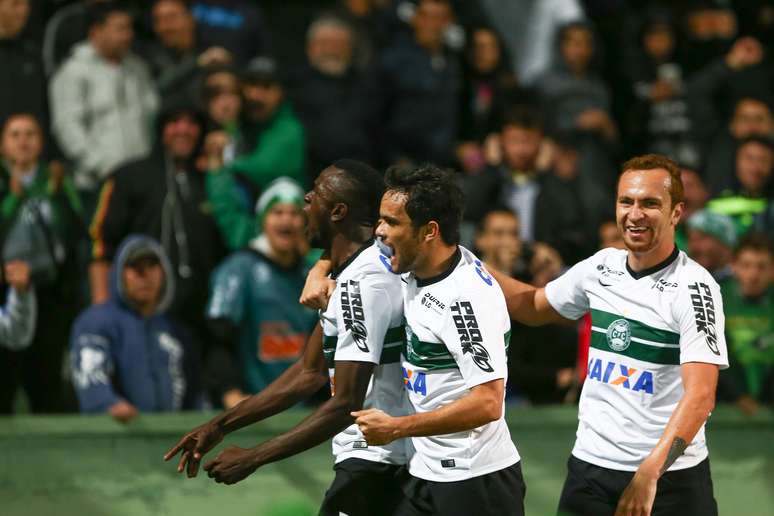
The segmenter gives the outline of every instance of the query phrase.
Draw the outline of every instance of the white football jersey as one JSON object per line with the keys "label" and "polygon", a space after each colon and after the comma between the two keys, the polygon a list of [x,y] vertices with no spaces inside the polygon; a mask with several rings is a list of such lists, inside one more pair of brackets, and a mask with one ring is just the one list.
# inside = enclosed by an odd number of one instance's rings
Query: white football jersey
{"label": "white football jersey", "polygon": [[[336,286],[326,310],[320,314],[323,331],[323,349],[329,372],[332,393],[335,397],[335,361],[370,362],[376,364],[363,405],[364,409],[375,408],[396,416],[404,415],[409,412],[401,375],[400,358],[404,343],[405,331],[402,321],[401,277],[392,272],[387,261],[379,252],[375,245],[367,245],[353,255],[336,271],[330,275],[336,280]],[[406,464],[406,441],[402,439],[385,446],[369,446],[355,423],[335,436],[332,443],[334,456],[337,463],[349,458],[355,458],[392,464]]]}
{"label": "white football jersey", "polygon": [[[446,273],[434,278],[419,280],[412,274],[404,275],[404,309],[406,325],[406,350],[403,362],[405,386],[413,409],[418,413],[433,411],[466,396],[473,387],[497,379],[507,379],[507,347],[510,335],[510,322],[503,294],[498,284],[485,270],[478,259],[468,250],[460,247],[455,257],[455,263]],[[414,452],[409,461],[409,474],[426,480],[446,482],[463,480],[497,471],[517,463],[520,459],[505,421],[503,412],[498,420],[471,430],[445,435],[411,438]]]}
{"label": "white football jersey", "polygon": [[[656,445],[684,392],[680,364],[699,362],[728,366],[722,301],[718,285],[707,271],[677,249],[664,263],[637,273],[627,267],[627,251],[608,248],[577,264],[563,275],[546,286],[546,296],[553,308],[566,318],[576,319],[591,311],[592,329],[587,378],[584,384],[579,405],[579,426],[572,454],[581,460],[613,470],[635,471]],[[695,466],[708,456],[703,425],[684,453],[669,469],[676,470]]]}

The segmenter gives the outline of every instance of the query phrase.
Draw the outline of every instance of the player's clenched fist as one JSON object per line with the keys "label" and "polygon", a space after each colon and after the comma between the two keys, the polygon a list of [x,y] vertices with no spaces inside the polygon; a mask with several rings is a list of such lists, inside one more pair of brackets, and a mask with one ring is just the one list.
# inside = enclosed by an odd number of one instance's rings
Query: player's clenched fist
{"label": "player's clenched fist", "polygon": [[213,479],[218,483],[233,484],[238,482],[250,475],[261,465],[257,459],[253,450],[240,448],[235,446],[230,446],[222,451],[211,461],[204,465],[204,469],[208,472],[208,476]]}
{"label": "player's clenched fist", "polygon": [[399,438],[398,427],[398,418],[393,417],[378,409],[368,409],[359,411],[352,412],[351,415],[356,418],[356,423],[359,427],[369,445],[385,445]]}

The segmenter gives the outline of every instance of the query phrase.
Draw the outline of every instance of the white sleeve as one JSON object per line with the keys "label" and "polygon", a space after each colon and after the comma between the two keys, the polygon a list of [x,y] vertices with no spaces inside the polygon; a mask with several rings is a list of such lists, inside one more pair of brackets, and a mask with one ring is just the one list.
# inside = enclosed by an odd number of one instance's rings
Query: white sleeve
{"label": "white sleeve", "polygon": [[9,288],[6,307],[0,307],[0,343],[10,349],[16,351],[26,348],[31,342],[34,336],[37,314],[37,303],[34,289],[31,285],[25,292],[18,292],[13,288]]}
{"label": "white sleeve", "polygon": [[[507,359],[505,343],[505,334],[509,328],[505,327],[503,321],[507,320],[507,314],[496,310],[482,299],[463,297],[450,305],[439,336],[455,360],[468,388],[494,380],[507,378]],[[504,305],[501,310],[506,311]]]}
{"label": "white sleeve", "polygon": [[558,278],[548,283],[545,288],[545,292],[548,302],[562,317],[573,320],[578,319],[588,312],[590,308],[588,297],[584,287],[584,283],[593,268],[594,257],[591,257],[576,264]]}
{"label": "white sleeve", "polygon": [[680,363],[697,362],[716,364],[723,369],[728,368],[728,358],[724,330],[725,323],[722,299],[719,286],[707,273],[704,277],[695,277],[680,285],[677,299],[673,306],[673,312],[680,328]]}
{"label": "white sleeve", "polygon": [[367,276],[359,280],[350,279],[340,283],[337,290],[338,296],[337,302],[338,308],[336,316],[337,320],[338,335],[335,354],[335,361],[348,361],[380,363],[385,336],[390,324],[391,300],[385,285],[371,281]]}

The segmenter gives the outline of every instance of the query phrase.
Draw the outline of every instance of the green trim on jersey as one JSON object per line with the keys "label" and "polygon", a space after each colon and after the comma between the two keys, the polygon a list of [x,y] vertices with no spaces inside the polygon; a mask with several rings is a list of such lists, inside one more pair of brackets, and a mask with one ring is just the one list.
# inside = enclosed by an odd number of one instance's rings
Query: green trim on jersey
{"label": "green trim on jersey", "polygon": [[[424,341],[420,341],[412,331],[411,345],[406,347],[406,360],[413,365],[430,371],[444,369],[459,369],[458,365],[444,344]],[[507,355],[510,342],[511,332],[510,330],[504,334],[504,343]]]}
{"label": "green trim on jersey", "polygon": [[[638,321],[626,318],[607,312],[592,309],[592,330],[590,346],[593,348],[656,364],[669,365],[680,365],[679,334],[665,330],[654,328]],[[618,323],[626,320],[629,335],[622,334]],[[614,331],[618,341],[611,344],[610,331]]]}
{"label": "green trim on jersey", "polygon": [[[384,338],[383,349],[380,358],[380,364],[387,364],[400,362],[402,352],[405,346],[405,326],[399,326],[397,327],[389,328],[386,333]],[[328,368],[335,368],[335,354],[338,338],[337,336],[323,336],[323,352],[326,364]]]}
{"label": "green trim on jersey", "polygon": [[414,366],[423,368],[429,370],[452,369],[458,369],[458,365],[443,343],[420,341],[416,335],[412,332],[411,340],[406,349],[406,360]]}
{"label": "green trim on jersey", "polygon": [[592,309],[592,326],[596,326],[603,329],[607,329],[612,323],[618,320],[624,319],[628,321],[631,329],[632,337],[641,340],[654,342],[658,344],[664,344],[679,345],[680,339],[680,334],[666,330],[654,328],[636,320],[624,317],[620,315],[594,309]]}

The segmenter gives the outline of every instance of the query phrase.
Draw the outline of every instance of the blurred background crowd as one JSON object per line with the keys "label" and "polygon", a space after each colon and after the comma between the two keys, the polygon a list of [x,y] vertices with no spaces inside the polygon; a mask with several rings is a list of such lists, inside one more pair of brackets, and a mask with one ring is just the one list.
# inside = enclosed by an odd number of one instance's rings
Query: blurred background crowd
{"label": "blurred background crowd", "polygon": [[[618,165],[633,155],[655,151],[673,158],[682,166],[686,209],[677,244],[721,282],[732,367],[722,374],[718,397],[750,415],[774,400],[773,184],[774,150],[774,5],[767,1],[503,0],[163,0],[133,1],[0,0],[0,236],[4,308],[0,314],[0,412],[106,412],[124,422],[143,412],[228,407],[266,386],[299,356],[317,315],[297,304],[307,269],[317,256],[304,240],[303,195],[320,171],[340,157],[357,158],[380,168],[431,162],[456,169],[467,196],[462,242],[494,268],[541,286],[599,248],[622,245],[613,214]],[[574,403],[584,379],[590,320],[575,325],[528,328],[515,323],[510,350],[509,400],[523,403]]]}

